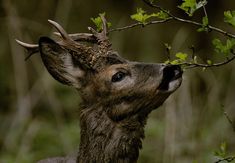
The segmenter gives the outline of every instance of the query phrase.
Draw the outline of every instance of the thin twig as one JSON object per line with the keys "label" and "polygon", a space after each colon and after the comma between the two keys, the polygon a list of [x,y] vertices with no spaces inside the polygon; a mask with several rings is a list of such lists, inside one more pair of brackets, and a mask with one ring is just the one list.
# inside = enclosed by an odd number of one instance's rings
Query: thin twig
{"label": "thin twig", "polygon": [[223,107],[222,109],[223,113],[226,118],[233,129],[233,132],[235,132],[235,125],[231,118],[230,118],[228,114],[224,109]]}
{"label": "thin twig", "polygon": [[229,63],[235,59],[235,55],[234,55],[230,58],[229,58],[226,60],[222,62],[212,64],[208,64],[196,63],[184,62],[177,65],[182,65],[186,66],[185,68],[187,69],[199,67],[208,68],[214,67],[218,67]]}
{"label": "thin twig", "polygon": [[144,24],[139,22],[137,23],[126,26],[113,29],[110,29],[109,32],[122,31],[128,29],[134,28],[135,27],[140,26],[144,27],[152,24],[158,24],[167,22],[171,20],[172,19],[170,16],[169,18],[162,20],[152,21],[145,23]]}
{"label": "thin twig", "polygon": [[230,156],[222,159],[220,159],[213,163],[218,163],[226,161],[227,162],[231,162],[235,160],[235,156]]}
{"label": "thin twig", "polygon": [[149,6],[153,8],[155,8],[159,10],[164,12],[165,13],[169,16],[172,17],[176,17],[167,10],[158,5],[157,5],[152,2],[148,0],[143,0],[144,2],[145,3]]}
{"label": "thin twig", "polygon": [[[139,26],[145,27],[146,26],[156,24],[164,23],[169,21],[174,20],[184,23],[196,25],[196,26],[201,27],[204,25],[201,23],[189,20],[180,18],[178,17],[168,17],[167,19],[155,21],[150,21],[144,24],[142,23],[135,23],[127,26],[116,28],[109,30],[109,32],[121,31],[124,30],[132,28]],[[209,25],[206,27],[210,30],[208,31],[214,31],[218,33],[222,34],[231,38],[235,38],[235,35],[233,34],[216,27]]]}
{"label": "thin twig", "polygon": [[208,15],[204,4],[203,6],[203,10],[206,17],[208,17]]}

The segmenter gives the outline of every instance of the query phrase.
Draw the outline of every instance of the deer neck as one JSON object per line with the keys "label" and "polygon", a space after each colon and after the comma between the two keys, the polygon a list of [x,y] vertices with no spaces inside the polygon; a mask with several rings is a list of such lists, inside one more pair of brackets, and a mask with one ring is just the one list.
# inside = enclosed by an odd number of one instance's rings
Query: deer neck
{"label": "deer neck", "polygon": [[81,138],[80,142],[79,151],[78,162],[87,162],[85,163],[94,162],[110,162],[114,163],[118,162],[129,163],[137,162],[139,154],[139,150],[142,146],[142,140],[144,137],[144,130],[145,120],[137,120],[138,116],[133,116],[121,122],[115,122],[110,119],[104,110],[109,108],[101,108],[103,107],[95,108],[90,108],[85,108],[81,110],[80,120],[81,130]]}

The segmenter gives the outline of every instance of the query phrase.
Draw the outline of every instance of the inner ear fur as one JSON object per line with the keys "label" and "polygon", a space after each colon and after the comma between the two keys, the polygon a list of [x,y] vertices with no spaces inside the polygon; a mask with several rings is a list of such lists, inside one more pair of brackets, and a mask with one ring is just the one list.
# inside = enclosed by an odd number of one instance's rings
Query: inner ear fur
{"label": "inner ear fur", "polygon": [[81,64],[77,61],[75,62],[72,57],[70,53],[63,47],[57,43],[53,40],[47,37],[41,37],[39,40],[39,48],[42,60],[49,73],[58,81],[62,83],[67,85],[72,86],[78,89],[81,88],[81,81],[85,74],[85,71],[81,68]]}

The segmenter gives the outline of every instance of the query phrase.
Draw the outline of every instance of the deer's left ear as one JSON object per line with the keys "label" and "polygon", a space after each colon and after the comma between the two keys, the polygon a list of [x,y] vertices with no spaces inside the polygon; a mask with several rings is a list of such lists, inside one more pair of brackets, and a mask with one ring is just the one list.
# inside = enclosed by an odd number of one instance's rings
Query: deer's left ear
{"label": "deer's left ear", "polygon": [[85,72],[79,65],[79,64],[74,62],[72,57],[67,50],[51,39],[47,37],[41,37],[39,40],[39,48],[42,60],[49,73],[58,81],[64,84],[68,85],[73,86],[78,89],[81,88],[81,81],[85,74]]}

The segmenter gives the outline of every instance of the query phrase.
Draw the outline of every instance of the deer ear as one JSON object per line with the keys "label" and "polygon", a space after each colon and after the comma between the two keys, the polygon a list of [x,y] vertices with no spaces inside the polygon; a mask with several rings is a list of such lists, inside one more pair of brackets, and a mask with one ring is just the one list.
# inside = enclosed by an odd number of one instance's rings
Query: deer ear
{"label": "deer ear", "polygon": [[39,40],[39,48],[42,60],[49,73],[58,81],[62,83],[67,85],[76,87],[78,90],[81,86],[81,80],[82,80],[85,73],[85,71],[81,68],[80,64],[76,62],[77,63],[74,62],[72,57],[68,51],[60,45],[51,39],[47,37],[41,37]]}

